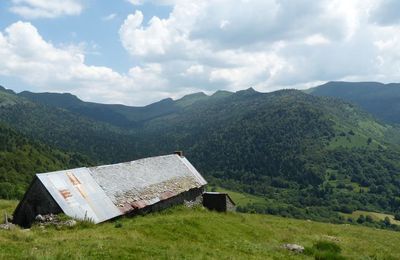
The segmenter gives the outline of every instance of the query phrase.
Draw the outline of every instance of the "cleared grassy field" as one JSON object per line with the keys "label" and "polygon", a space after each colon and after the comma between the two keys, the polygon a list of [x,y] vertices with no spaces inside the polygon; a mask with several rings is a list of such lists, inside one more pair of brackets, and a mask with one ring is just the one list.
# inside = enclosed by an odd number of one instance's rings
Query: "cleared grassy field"
{"label": "cleared grassy field", "polygon": [[[18,203],[18,201],[10,200],[1,200],[0,198],[0,215],[1,213],[3,217],[5,212],[6,212],[11,215],[13,212],[15,208]],[[0,223],[2,223],[2,220],[0,220]]]}
{"label": "cleared grassy field", "polygon": [[379,213],[375,212],[363,211],[357,210],[359,211],[355,211],[351,214],[347,214],[343,213],[340,214],[346,217],[351,217],[354,219],[356,219],[361,215],[367,216],[368,215],[372,217],[372,219],[376,221],[383,220],[386,218],[384,217],[389,217],[391,223],[398,225],[400,225],[400,221],[394,219],[394,216],[389,214]]}
{"label": "cleared grassy field", "polygon": [[[162,212],[133,218],[126,218],[97,225],[81,224],[72,228],[59,230],[52,228],[41,229],[37,227],[28,231],[18,229],[10,231],[0,230],[0,259],[164,259],[314,259],[314,257],[303,254],[296,254],[281,248],[283,243],[295,243],[309,247],[319,241],[332,241],[342,249],[342,256],[352,259],[400,259],[400,233],[357,226],[337,225],[290,219],[266,215],[210,212],[202,208],[188,209],[182,206]],[[12,208],[6,205],[11,203],[0,201],[1,208]]]}
{"label": "cleared grassy field", "polygon": [[268,201],[262,197],[256,196],[249,194],[236,192],[222,188],[218,187],[215,187],[216,191],[221,192],[228,193],[233,200],[236,204],[238,206],[245,206],[248,204],[254,204],[252,203],[264,205],[267,204]]}

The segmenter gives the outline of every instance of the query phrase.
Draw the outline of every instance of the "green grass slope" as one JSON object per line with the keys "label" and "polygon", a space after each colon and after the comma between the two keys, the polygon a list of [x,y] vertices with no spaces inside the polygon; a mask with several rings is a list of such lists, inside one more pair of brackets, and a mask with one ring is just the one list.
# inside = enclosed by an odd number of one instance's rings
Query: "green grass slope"
{"label": "green grass slope", "polygon": [[[398,247],[400,240],[400,233],[353,226],[328,224],[284,218],[266,215],[231,213],[220,213],[210,212],[202,208],[190,209],[179,207],[161,212],[139,217],[121,219],[116,222],[109,222],[97,225],[79,225],[70,229],[66,228],[59,230],[52,228],[41,229],[37,227],[28,231],[19,229],[10,231],[0,230],[0,259],[7,259],[315,259],[400,259],[400,251]],[[309,253],[312,246],[325,240],[328,245],[336,244],[341,250],[340,255],[345,258],[317,258]],[[290,252],[281,247],[286,243],[296,243],[306,247],[309,254],[298,254]]]}
{"label": "green grass slope", "polygon": [[252,195],[250,194],[237,192],[218,187],[209,189],[217,192],[228,193],[231,198],[235,202],[236,206],[243,207],[247,206],[251,204],[258,204],[265,205],[269,202],[264,198],[259,196]]}

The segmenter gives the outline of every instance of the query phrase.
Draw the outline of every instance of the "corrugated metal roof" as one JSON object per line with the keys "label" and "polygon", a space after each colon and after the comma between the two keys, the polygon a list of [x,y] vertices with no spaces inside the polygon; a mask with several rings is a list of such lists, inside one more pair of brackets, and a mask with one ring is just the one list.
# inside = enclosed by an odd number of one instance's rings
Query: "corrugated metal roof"
{"label": "corrugated metal roof", "polygon": [[66,215],[79,219],[89,219],[95,223],[98,223],[115,217],[121,215],[121,213],[93,178],[87,168],[79,168],[77,169],[41,174],[36,175],[59,205]]}
{"label": "corrugated metal roof", "polygon": [[197,170],[193,167],[187,159],[174,154],[170,155],[154,157],[124,163],[87,168],[81,168],[70,170],[47,173],[36,175],[59,205],[66,215],[80,219],[88,218],[97,223],[110,219],[136,209],[140,209],[158,202],[167,199],[194,188],[199,188],[207,184],[207,183]]}

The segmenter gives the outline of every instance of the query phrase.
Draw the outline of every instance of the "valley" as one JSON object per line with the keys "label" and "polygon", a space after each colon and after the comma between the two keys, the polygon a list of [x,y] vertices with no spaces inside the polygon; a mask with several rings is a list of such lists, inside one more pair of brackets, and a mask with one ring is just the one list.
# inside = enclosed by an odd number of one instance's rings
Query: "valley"
{"label": "valley", "polygon": [[[42,161],[43,167],[22,168],[14,164],[0,176],[0,185],[4,187],[2,198],[19,199],[34,173],[46,170],[113,163],[170,153],[176,150],[183,150],[185,154],[209,181],[211,186],[216,186],[236,192],[262,198],[263,202],[248,203],[239,209],[244,212],[253,212],[338,223],[349,223],[342,215],[358,210],[396,214],[400,206],[400,168],[399,127],[379,119],[349,101],[329,97],[312,95],[299,90],[284,90],[268,93],[261,93],[251,89],[236,92],[218,91],[210,96],[200,93],[189,95],[177,100],[166,99],[144,107],[133,107],[85,102],[70,94],[15,92],[3,88],[0,92],[0,120],[6,127],[36,146],[45,147],[66,155],[59,155],[63,160]],[[15,154],[9,155],[14,158],[31,160],[28,154],[22,153],[19,157]],[[9,151],[13,145],[6,142],[4,149]]]}

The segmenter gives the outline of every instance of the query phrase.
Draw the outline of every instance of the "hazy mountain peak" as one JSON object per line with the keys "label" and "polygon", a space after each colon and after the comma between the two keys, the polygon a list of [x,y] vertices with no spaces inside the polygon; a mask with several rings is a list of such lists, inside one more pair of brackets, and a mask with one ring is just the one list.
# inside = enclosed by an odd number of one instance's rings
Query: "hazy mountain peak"
{"label": "hazy mountain peak", "polygon": [[178,105],[183,107],[192,105],[193,104],[198,101],[207,99],[210,97],[203,92],[197,92],[199,93],[195,93],[187,95],[186,95],[180,99],[176,100],[176,102]]}
{"label": "hazy mountain peak", "polygon": [[243,95],[243,94],[245,95],[249,95],[258,94],[261,92],[258,92],[252,87],[249,88],[244,90],[237,91],[236,94]]}
{"label": "hazy mountain peak", "polygon": [[0,91],[5,92],[11,94],[15,94],[15,92],[13,90],[9,89],[6,88],[1,85],[0,86]]}
{"label": "hazy mountain peak", "polygon": [[212,93],[212,97],[218,97],[229,96],[233,94],[234,93],[229,91],[223,90],[217,90],[213,95]]}
{"label": "hazy mountain peak", "polygon": [[184,96],[180,99],[178,100],[188,99],[197,98],[208,97],[208,95],[207,95],[203,92],[195,92],[197,93],[188,94]]}
{"label": "hazy mountain peak", "polygon": [[243,90],[250,93],[258,92],[257,93],[259,92],[257,91],[252,87],[248,87],[250,88]]}
{"label": "hazy mountain peak", "polygon": [[400,110],[400,84],[393,83],[387,84],[376,82],[347,82],[333,81],[314,88],[310,89],[308,93],[318,96],[326,96],[338,98],[350,102],[354,103],[380,119],[390,123],[400,123],[400,118],[399,114]]}
{"label": "hazy mountain peak", "polygon": [[23,91],[17,95],[26,98],[30,99],[29,100],[59,107],[63,107],[65,108],[82,104],[83,103],[85,103],[76,96],[69,93],[51,93],[47,92],[39,93],[35,93],[27,91]]}

